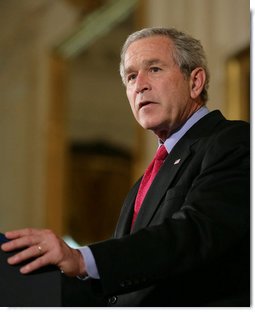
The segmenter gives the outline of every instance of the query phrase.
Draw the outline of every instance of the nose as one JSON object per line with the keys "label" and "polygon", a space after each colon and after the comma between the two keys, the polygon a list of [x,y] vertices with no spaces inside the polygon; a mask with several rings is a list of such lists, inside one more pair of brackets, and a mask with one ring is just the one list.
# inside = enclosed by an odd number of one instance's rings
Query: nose
{"label": "nose", "polygon": [[136,78],[136,92],[139,93],[143,93],[145,91],[150,89],[150,86],[147,75],[144,73],[139,73]]}

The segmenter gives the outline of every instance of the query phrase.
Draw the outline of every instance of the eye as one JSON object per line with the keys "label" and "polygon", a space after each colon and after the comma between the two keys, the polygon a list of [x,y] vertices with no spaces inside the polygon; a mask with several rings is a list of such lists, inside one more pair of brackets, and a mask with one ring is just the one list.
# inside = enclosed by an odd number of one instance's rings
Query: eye
{"label": "eye", "polygon": [[153,66],[155,67],[151,67],[150,70],[152,72],[156,73],[162,70],[160,69],[162,68],[157,67]]}
{"label": "eye", "polygon": [[137,75],[133,73],[131,75],[130,73],[127,77],[127,82],[129,82],[133,81],[136,77]]}

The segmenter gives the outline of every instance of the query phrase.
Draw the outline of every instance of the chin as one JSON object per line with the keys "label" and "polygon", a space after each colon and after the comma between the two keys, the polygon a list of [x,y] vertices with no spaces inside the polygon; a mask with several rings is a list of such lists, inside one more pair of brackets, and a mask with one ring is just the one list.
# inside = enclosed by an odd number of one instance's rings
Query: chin
{"label": "chin", "polygon": [[155,135],[164,141],[170,134],[171,133],[171,129],[167,123],[167,125],[163,125],[159,123],[147,123],[149,122],[141,124],[143,128],[147,130],[151,130]]}
{"label": "chin", "polygon": [[142,120],[138,121],[139,123],[144,129],[149,130],[155,131],[160,128],[160,123],[155,122],[155,119],[154,121],[148,120]]}
{"label": "chin", "polygon": [[142,123],[144,124],[141,123],[140,125],[146,130],[156,131],[155,130],[155,126],[152,125],[147,123],[148,124]]}

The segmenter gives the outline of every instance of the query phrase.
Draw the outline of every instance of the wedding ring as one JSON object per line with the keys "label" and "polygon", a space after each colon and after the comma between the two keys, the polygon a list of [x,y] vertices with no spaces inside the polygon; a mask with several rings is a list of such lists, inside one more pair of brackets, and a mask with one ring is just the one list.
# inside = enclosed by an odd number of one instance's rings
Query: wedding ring
{"label": "wedding ring", "polygon": [[40,245],[38,246],[39,254],[42,254],[42,247]]}

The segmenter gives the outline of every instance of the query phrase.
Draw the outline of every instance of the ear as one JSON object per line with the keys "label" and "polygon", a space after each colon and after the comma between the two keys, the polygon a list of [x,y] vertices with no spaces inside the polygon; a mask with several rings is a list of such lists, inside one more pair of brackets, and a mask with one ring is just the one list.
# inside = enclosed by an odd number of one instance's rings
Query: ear
{"label": "ear", "polygon": [[206,74],[203,68],[199,67],[197,67],[191,72],[190,79],[190,95],[192,99],[196,99],[201,93],[205,84],[206,76]]}

